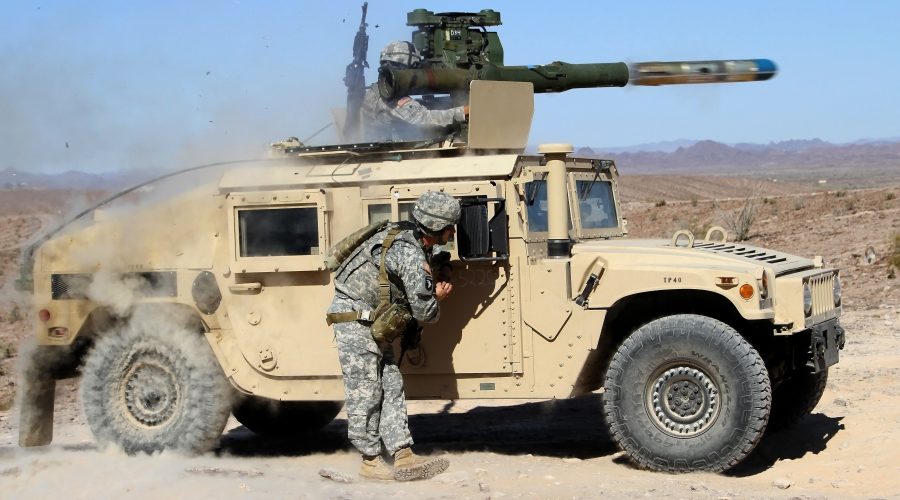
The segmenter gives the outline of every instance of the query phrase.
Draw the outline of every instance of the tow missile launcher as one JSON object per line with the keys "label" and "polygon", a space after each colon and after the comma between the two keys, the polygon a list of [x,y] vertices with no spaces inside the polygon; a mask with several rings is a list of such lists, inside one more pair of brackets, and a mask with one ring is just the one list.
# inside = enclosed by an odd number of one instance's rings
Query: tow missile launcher
{"label": "tow missile launcher", "polygon": [[531,82],[535,93],[561,92],[576,88],[621,87],[629,84],[643,86],[759,81],[771,79],[776,73],[775,63],[767,59],[655,62],[640,62],[629,65],[623,62],[606,63],[572,64],[559,61],[537,66],[505,66],[502,44],[496,32],[488,31],[487,27],[501,25],[500,13],[489,9],[474,13],[433,13],[422,8],[408,13],[406,24],[417,28],[412,37],[412,42],[423,57],[423,62],[419,68],[409,69],[382,68],[379,72],[379,91],[384,99],[393,99],[406,95],[453,94],[456,101],[462,101],[470,83],[475,80]]}

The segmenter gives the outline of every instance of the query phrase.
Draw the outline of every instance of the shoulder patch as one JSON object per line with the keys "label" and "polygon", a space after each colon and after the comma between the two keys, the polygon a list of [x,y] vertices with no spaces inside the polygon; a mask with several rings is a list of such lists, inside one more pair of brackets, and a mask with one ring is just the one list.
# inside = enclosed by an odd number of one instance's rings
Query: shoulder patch
{"label": "shoulder patch", "polygon": [[412,101],[412,98],[408,96],[404,96],[406,97],[403,97],[397,101],[397,107],[400,107]]}

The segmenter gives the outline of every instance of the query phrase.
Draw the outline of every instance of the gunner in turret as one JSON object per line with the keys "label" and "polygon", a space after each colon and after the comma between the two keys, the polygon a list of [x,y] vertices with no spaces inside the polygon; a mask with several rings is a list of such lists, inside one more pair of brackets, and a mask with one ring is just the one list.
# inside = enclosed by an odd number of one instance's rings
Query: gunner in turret
{"label": "gunner in turret", "polygon": [[[454,125],[465,121],[468,114],[468,106],[460,106],[447,109],[430,109],[409,95],[390,100],[383,99],[376,83],[367,87],[361,111],[365,139],[373,141],[404,141],[436,138],[447,134]],[[394,41],[385,46],[380,55],[380,66],[402,69],[416,68],[423,59],[413,44],[405,41]]]}

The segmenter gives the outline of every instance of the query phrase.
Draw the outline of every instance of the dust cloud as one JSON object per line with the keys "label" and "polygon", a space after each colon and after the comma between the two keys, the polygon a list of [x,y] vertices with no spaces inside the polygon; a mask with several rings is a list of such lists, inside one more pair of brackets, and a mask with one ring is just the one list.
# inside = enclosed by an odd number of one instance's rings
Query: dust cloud
{"label": "dust cloud", "polygon": [[[100,327],[105,330],[91,333],[117,337],[120,341],[133,340],[139,333],[180,330],[171,334],[172,338],[206,342],[200,333],[202,329],[195,317],[187,318],[178,314],[178,310],[138,306],[144,299],[144,292],[153,285],[141,275],[129,271],[134,262],[133,256],[149,245],[141,230],[135,227],[135,232],[112,237],[108,234],[95,240],[69,246],[64,252],[70,271],[90,273],[90,280],[79,285],[85,295],[110,317]],[[30,294],[13,289],[14,280],[7,280],[0,292],[2,304],[16,307],[27,319],[21,323],[28,331],[18,356],[17,377],[19,388],[12,413],[18,425],[24,427],[23,438],[43,441],[53,430],[44,428],[46,412],[52,417],[54,409],[43,404],[54,393],[53,368],[60,365],[68,367],[67,376],[80,375],[79,358],[94,340],[86,334],[80,336],[85,343],[68,348],[41,349],[36,346],[33,333],[38,326],[36,310],[40,304],[32,304]],[[33,261],[32,246],[82,228],[91,223],[120,224],[128,230],[127,220],[130,216],[184,195],[213,196],[217,191],[216,182],[225,166],[214,165],[210,167],[149,184],[131,194],[97,208],[89,199],[78,197],[66,207],[73,213],[59,213],[47,219],[44,228],[22,245],[19,261],[30,271]],[[205,392],[217,394],[226,411],[230,409],[234,395],[220,384],[226,380],[217,364],[214,377],[209,375],[203,380],[191,380],[192,384],[206,388]],[[194,345],[193,352],[206,363],[213,358],[208,346],[203,350]],[[199,415],[186,415],[189,421],[200,421]],[[201,376],[203,372],[197,370],[189,375],[195,378]],[[193,408],[194,413],[204,408]]]}

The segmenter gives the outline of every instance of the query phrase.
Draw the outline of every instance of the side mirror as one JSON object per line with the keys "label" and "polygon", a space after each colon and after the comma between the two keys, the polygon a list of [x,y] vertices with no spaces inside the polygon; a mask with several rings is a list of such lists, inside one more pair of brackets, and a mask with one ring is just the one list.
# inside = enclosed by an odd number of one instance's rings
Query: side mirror
{"label": "side mirror", "polygon": [[[458,253],[461,260],[469,262],[478,261],[507,261],[509,256],[508,235],[508,219],[505,207],[505,199],[499,198],[489,198],[481,196],[459,198],[461,209],[461,217],[457,227],[457,235]],[[494,204],[493,217],[488,218],[488,204]]]}

